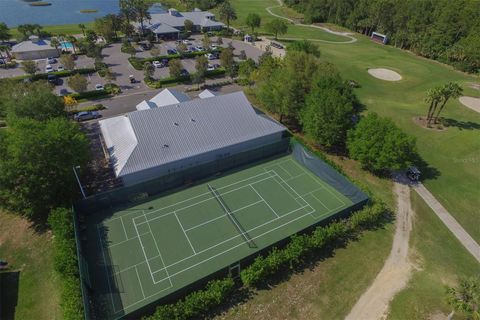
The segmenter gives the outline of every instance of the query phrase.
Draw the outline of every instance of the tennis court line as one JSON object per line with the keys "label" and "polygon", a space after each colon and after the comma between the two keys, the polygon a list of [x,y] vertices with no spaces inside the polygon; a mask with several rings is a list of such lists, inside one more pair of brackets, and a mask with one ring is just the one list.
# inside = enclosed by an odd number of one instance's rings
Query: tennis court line
{"label": "tennis court line", "polygon": [[[345,205],[347,204],[334,193],[329,189],[334,187],[329,186],[327,183],[320,179],[320,181],[316,180],[318,182],[333,196],[338,200]],[[307,167],[306,169],[306,174],[312,177],[313,178],[317,177],[318,178],[317,176],[313,176],[313,174]],[[293,161],[295,165],[302,169],[302,167],[295,161]],[[320,182],[321,180],[321,184]]]}
{"label": "tennis court line", "polygon": [[276,213],[276,212],[270,205],[250,183],[249,185],[258,196],[263,200],[270,210],[274,213],[277,218],[281,217]]}
{"label": "tennis court line", "polygon": [[[194,253],[196,254],[196,252],[185,230],[176,213],[176,211],[173,212],[173,213],[181,228],[183,233],[189,244]],[[147,223],[149,223],[148,220]],[[152,236],[153,238],[153,233]]]}
{"label": "tennis court line", "polygon": [[107,276],[107,281],[110,291],[110,296],[114,313],[117,313],[113,299],[113,292],[110,281],[109,276],[106,259],[105,252],[103,248],[103,243],[102,238],[99,227],[99,224],[97,224],[97,231],[99,239],[101,251],[102,251],[102,256],[103,256],[105,272]]}
{"label": "tennis court line", "polygon": [[[162,256],[157,244],[156,240],[152,231],[151,228],[150,224],[148,222],[148,227],[159,255],[163,265],[165,266],[165,263]],[[145,260],[149,269],[150,274],[151,274],[153,284],[154,283],[156,283],[154,279],[153,278],[153,273],[152,273],[148,258],[147,257],[144,250],[144,252]],[[170,283],[170,287],[173,287],[173,283],[172,282],[169,274],[167,269],[165,269],[167,276],[168,279]],[[141,238],[139,238],[141,244],[143,250],[143,244]],[[146,219],[145,213],[146,212],[143,212],[143,217],[144,215]],[[135,228],[137,228],[135,223],[134,221]]]}
{"label": "tennis court line", "polygon": [[[207,224],[215,221],[219,219],[225,218],[225,216],[223,215],[217,217],[201,223],[190,228],[185,229],[185,233],[186,232],[190,231]],[[232,214],[237,212],[239,211],[255,205],[263,202],[263,200],[260,200],[235,210],[231,212]]]}
{"label": "tennis court line", "polygon": [[[272,219],[262,224],[256,226],[246,231],[247,233],[257,229],[275,221],[282,218],[287,216],[295,212],[303,209],[309,206],[302,206],[304,207],[297,208],[282,216],[281,217]],[[197,253],[197,255],[198,255],[214,248],[225,243],[241,236],[240,234],[239,234],[232,237],[222,241],[212,246],[202,250]],[[171,267],[180,263],[195,256],[196,255],[192,255],[177,261],[165,267],[167,268]],[[163,270],[163,268],[153,272],[155,273],[159,272]],[[241,245],[245,245],[245,241],[238,245],[240,246]]]}
{"label": "tennis court line", "polygon": [[122,225],[126,240],[129,240],[124,224],[122,217],[120,217],[120,220]]}
{"label": "tennis court line", "polygon": [[[143,244],[139,235],[137,226],[134,221],[134,226],[137,233],[137,235],[140,241],[140,245],[145,259],[146,262],[148,258],[147,258]],[[153,283],[154,281],[153,276],[151,272],[150,266],[147,262],[147,266],[150,272],[152,280]]]}
{"label": "tennis court line", "polygon": [[[283,186],[281,182],[279,182],[274,179],[289,195],[301,206],[305,205],[303,204],[302,204],[298,201],[299,197],[293,197],[287,189]],[[285,182],[285,180],[280,177],[275,171],[273,177],[278,177],[289,186],[289,188],[293,190],[293,189],[289,184]],[[301,199],[305,202],[305,204],[309,206],[313,209],[305,199]],[[297,196],[299,194],[294,191]]]}
{"label": "tennis court line", "polygon": [[[107,247],[107,248],[111,248],[125,243],[138,238],[136,237],[138,236],[134,236],[134,237],[127,239],[129,240],[124,240],[113,244],[108,246]],[[148,232],[140,234],[140,236],[142,236],[147,234],[150,232]],[[133,219],[132,220],[133,222]]]}
{"label": "tennis court line", "polygon": [[[182,203],[207,195],[211,198],[213,199],[210,192],[206,192],[190,198],[177,202],[174,204],[169,205],[146,213],[146,215],[174,206],[178,204]],[[258,174],[245,179],[240,180],[230,184],[222,187],[216,188],[218,190],[224,189],[239,183],[250,180],[256,177],[261,176],[267,174],[264,172],[259,174]],[[229,192],[227,192],[223,194],[227,194]],[[263,180],[258,181],[259,182]]]}
{"label": "tennis court line", "polygon": [[135,267],[135,269],[138,281],[139,282],[142,293],[142,294],[145,300],[145,295],[142,284],[141,283],[140,277],[139,276],[137,267]]}
{"label": "tennis court line", "polygon": [[[215,200],[215,198],[211,196],[210,192],[206,193],[202,195],[208,194],[210,198],[202,200],[193,204],[174,210],[176,212],[193,207],[197,205],[211,200]],[[169,207],[175,206],[179,204],[193,199],[198,198],[198,196],[194,196],[194,197],[184,200],[178,202],[163,208],[160,208],[154,211],[146,213],[146,215],[148,215],[159,211]],[[173,213],[173,210],[168,212],[160,215],[150,219],[147,218],[147,221],[137,224],[139,225],[167,216]],[[245,185],[223,193],[218,193],[222,196],[239,190],[243,188],[248,187],[248,185]],[[271,178],[271,176],[268,177],[254,182],[254,184]],[[132,219],[135,219],[139,217],[136,217]],[[221,189],[223,188],[219,188],[216,190]]]}

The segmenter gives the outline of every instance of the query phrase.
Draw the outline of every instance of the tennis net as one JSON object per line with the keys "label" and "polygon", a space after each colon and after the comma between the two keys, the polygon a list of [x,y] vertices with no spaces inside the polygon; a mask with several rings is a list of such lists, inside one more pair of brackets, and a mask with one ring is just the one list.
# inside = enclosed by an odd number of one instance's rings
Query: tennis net
{"label": "tennis net", "polygon": [[248,244],[250,248],[255,248],[257,247],[255,243],[250,237],[246,231],[240,224],[238,221],[230,211],[228,207],[225,203],[216,189],[209,184],[207,184],[207,186],[209,190],[213,195],[218,202],[228,218],[234,225],[237,230],[242,236],[247,244]]}

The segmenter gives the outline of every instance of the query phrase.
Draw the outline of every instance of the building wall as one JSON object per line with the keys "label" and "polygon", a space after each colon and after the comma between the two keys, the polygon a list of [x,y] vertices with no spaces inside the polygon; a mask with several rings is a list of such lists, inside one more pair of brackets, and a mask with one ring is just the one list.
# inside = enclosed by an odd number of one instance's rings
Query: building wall
{"label": "building wall", "polygon": [[21,60],[30,60],[45,59],[49,57],[59,57],[58,51],[54,48],[50,48],[52,49],[46,49],[39,51],[38,51],[16,52],[12,53],[14,55],[16,59]]}
{"label": "building wall", "polygon": [[126,175],[121,177],[125,186],[130,186],[142,182],[194,167],[222,159],[231,155],[258,148],[265,145],[280,141],[282,138],[283,132],[279,132],[274,134],[254,139],[238,144],[229,146],[192,157],[183,159],[170,163],[138,172]]}

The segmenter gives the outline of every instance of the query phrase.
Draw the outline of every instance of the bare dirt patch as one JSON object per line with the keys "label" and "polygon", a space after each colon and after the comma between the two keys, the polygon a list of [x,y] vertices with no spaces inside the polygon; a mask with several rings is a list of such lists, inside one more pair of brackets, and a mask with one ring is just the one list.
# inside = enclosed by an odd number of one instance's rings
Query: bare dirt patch
{"label": "bare dirt patch", "polygon": [[376,68],[372,69],[368,69],[368,73],[374,77],[381,80],[390,81],[398,81],[402,79],[402,76],[398,73],[392,70],[383,68]]}
{"label": "bare dirt patch", "polygon": [[427,123],[427,119],[424,117],[413,117],[412,119],[414,123],[423,128],[428,130],[439,131],[443,131],[447,129],[448,128],[441,123],[431,123],[429,126]]}
{"label": "bare dirt patch", "polygon": [[470,86],[472,88],[478,90],[480,90],[480,83],[471,83]]}
{"label": "bare dirt patch", "polygon": [[480,113],[480,98],[471,97],[467,96],[463,96],[459,98],[460,103],[473,110]]}
{"label": "bare dirt patch", "polygon": [[356,303],[349,315],[345,318],[346,320],[369,319],[386,319],[390,302],[396,294],[402,290],[407,285],[414,267],[409,257],[409,238],[412,227],[412,221],[414,213],[411,207],[409,186],[403,183],[395,182],[394,189],[397,196],[396,227],[393,244],[389,256],[382,269],[377,276],[372,284]]}

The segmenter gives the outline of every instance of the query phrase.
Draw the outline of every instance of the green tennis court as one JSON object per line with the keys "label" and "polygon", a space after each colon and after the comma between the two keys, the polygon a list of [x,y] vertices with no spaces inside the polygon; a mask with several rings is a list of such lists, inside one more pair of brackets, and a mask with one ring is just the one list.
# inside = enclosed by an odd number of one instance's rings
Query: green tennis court
{"label": "green tennis court", "polygon": [[112,319],[119,318],[187,286],[221,269],[230,268],[232,272],[239,272],[238,262],[250,255],[351,206],[353,202],[337,191],[295,160],[291,154],[182,190],[129,208],[96,214],[88,218],[89,240],[96,239],[95,246],[89,246],[89,268],[106,317]]}

